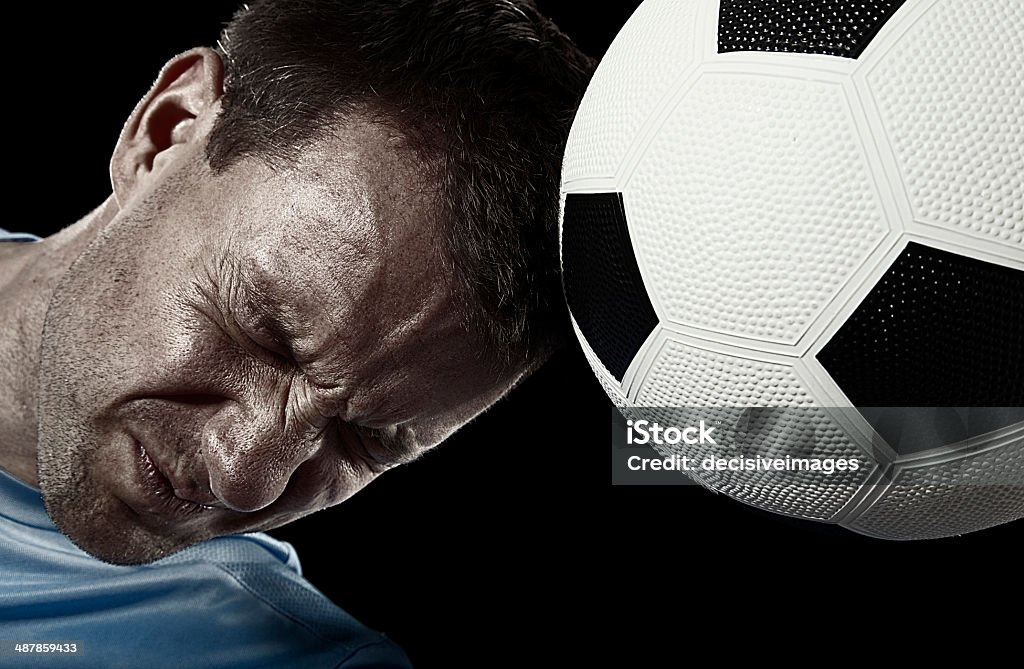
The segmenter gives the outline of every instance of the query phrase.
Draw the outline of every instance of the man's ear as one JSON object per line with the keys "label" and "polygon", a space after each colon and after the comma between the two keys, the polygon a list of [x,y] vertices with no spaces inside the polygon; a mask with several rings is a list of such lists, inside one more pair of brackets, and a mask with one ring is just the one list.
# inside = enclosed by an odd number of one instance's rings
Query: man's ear
{"label": "man's ear", "polygon": [[201,131],[195,120],[214,109],[223,91],[223,66],[219,55],[210,48],[196,48],[176,56],[163,67],[154,85],[138,104],[125,124],[111,158],[110,175],[114,194],[119,206],[123,206],[133,193],[157,173],[176,149],[193,140]]}

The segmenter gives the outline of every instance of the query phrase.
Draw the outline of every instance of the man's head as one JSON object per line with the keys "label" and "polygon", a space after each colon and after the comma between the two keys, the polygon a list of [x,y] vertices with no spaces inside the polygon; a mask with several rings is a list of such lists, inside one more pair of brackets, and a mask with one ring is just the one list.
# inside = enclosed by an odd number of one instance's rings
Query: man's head
{"label": "man's head", "polygon": [[39,398],[39,478],[49,512],[69,538],[100,558],[126,563],[152,560],[214,535],[271,528],[348,498],[382,471],[429,449],[495,401],[557,345],[564,327],[557,268],[557,188],[562,146],[593,64],[527,4],[505,0],[333,2],[255,2],[226,28],[220,50],[195,49],[172,60],[129,119],[110,164],[118,212],[65,274],[51,300],[41,347]]}

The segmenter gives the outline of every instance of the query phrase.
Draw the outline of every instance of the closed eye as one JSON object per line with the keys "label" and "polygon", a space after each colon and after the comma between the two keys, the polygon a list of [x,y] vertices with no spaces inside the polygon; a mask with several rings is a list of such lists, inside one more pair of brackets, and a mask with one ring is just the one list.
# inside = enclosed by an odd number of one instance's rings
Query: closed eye
{"label": "closed eye", "polygon": [[288,346],[280,341],[276,336],[262,332],[250,330],[242,327],[237,323],[233,323],[240,333],[248,339],[251,343],[260,348],[293,365],[296,364],[294,356]]}
{"label": "closed eye", "polygon": [[365,429],[352,423],[339,419],[336,421],[337,427],[337,436],[339,440],[339,446],[349,460],[355,460],[376,475],[385,471],[393,465],[380,457],[380,446],[376,444],[370,435],[366,434]]}
{"label": "closed eye", "polygon": [[288,347],[283,345],[272,336],[251,332],[241,326],[233,316],[226,309],[222,309],[209,295],[206,291],[199,290],[201,298],[189,301],[189,305],[202,320],[215,326],[223,337],[249,353],[274,364],[281,365],[296,366],[296,363]]}
{"label": "closed eye", "polygon": [[404,426],[393,426],[386,428],[374,428],[358,425],[353,425],[357,434],[371,454],[375,462],[388,468],[409,462],[417,458],[423,451],[417,444],[415,433],[409,428]]}

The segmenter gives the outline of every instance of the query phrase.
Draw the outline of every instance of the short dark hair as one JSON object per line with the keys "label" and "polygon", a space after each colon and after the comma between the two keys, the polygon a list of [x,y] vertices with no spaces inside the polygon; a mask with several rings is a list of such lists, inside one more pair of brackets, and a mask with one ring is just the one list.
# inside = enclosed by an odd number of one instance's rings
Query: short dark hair
{"label": "short dark hair", "polygon": [[226,67],[223,107],[205,150],[211,168],[219,171],[246,154],[271,162],[292,159],[300,148],[347,114],[367,111],[399,130],[437,178],[437,211],[441,245],[465,326],[497,355],[490,361],[515,367],[544,356],[566,338],[568,319],[561,290],[557,237],[558,193],[562,155],[572,120],[595,64],[528,0],[266,0],[253,2],[238,12],[224,30],[218,47]]}

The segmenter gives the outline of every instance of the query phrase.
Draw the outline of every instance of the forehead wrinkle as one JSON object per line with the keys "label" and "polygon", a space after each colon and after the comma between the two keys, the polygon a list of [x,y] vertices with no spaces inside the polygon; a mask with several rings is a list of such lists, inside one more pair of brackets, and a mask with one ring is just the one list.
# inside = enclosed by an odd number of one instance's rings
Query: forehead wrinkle
{"label": "forehead wrinkle", "polygon": [[[347,312],[349,322],[339,324],[335,314],[327,314],[336,328],[341,325],[342,336],[332,343],[342,350],[324,350],[322,356],[306,368],[315,378],[318,385],[335,386],[342,380],[350,384],[352,404],[363,418],[372,417],[374,422],[394,424],[423,413],[423,392],[413,392],[403,386],[412,378],[415,383],[432,385],[437,356],[432,352],[444,349],[446,341],[457,333],[453,327],[456,323],[447,307],[447,292],[438,281],[413,280],[395,281],[402,275],[394,273],[392,264],[385,261],[374,268],[373,279],[365,285]],[[419,274],[429,274],[430,265],[421,258]],[[387,297],[381,299],[381,288]],[[422,384],[414,390],[423,390]]]}
{"label": "forehead wrinkle", "polygon": [[377,371],[388,367],[384,361],[390,354],[390,344],[404,319],[399,317],[397,328],[387,321],[404,310],[387,299],[382,299],[382,294],[387,288],[386,264],[369,263],[356,286],[342,286],[337,296],[342,299],[318,305],[332,332],[340,336],[330,338],[312,354],[316,361],[313,366],[323,375],[351,373],[354,366],[364,370],[364,375],[378,376]]}

